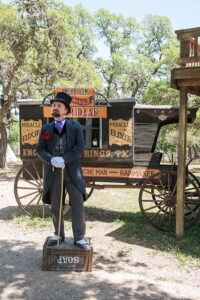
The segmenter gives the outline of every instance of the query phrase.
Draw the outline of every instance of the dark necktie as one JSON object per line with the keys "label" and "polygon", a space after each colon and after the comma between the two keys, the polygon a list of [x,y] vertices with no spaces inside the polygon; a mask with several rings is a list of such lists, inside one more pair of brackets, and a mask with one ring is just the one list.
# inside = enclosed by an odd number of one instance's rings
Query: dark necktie
{"label": "dark necktie", "polygon": [[56,127],[59,133],[60,134],[61,134],[63,126],[62,121],[64,120],[60,120],[56,121],[55,127]]}

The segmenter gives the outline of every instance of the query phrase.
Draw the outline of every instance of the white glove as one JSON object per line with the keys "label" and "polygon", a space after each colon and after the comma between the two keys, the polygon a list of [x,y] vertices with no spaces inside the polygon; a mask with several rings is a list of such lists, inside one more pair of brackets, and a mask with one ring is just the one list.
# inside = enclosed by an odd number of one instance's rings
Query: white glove
{"label": "white glove", "polygon": [[54,167],[59,168],[64,168],[65,167],[65,163],[63,158],[61,157],[54,157],[51,159],[51,163]]}

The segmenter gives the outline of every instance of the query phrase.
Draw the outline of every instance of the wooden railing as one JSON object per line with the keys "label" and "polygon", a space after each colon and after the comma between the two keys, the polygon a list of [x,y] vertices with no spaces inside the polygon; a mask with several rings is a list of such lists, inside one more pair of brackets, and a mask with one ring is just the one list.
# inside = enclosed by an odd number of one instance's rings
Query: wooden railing
{"label": "wooden railing", "polygon": [[177,62],[181,67],[200,67],[200,27],[196,28],[194,28],[183,30],[179,30],[175,32],[177,35],[177,39],[180,40],[180,57]]}

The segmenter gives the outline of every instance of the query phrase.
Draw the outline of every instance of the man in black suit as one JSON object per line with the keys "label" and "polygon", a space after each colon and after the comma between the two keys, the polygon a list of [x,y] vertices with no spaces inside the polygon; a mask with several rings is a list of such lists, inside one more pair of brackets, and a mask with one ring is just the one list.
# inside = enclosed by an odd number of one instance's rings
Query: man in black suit
{"label": "man in black suit", "polygon": [[[74,244],[83,249],[89,249],[89,246],[84,238],[85,232],[85,218],[83,202],[86,198],[86,193],[80,161],[80,157],[84,150],[84,138],[80,123],[65,119],[65,117],[70,111],[71,96],[63,92],[59,92],[54,99],[50,101],[52,105],[52,114],[54,117],[54,121],[42,127],[36,150],[40,158],[45,162],[43,194],[43,202],[51,205],[51,209],[55,231],[53,236],[49,241],[48,246],[57,245],[58,235],[59,212],[61,191],[61,169],[64,169],[64,181],[63,183],[69,195],[69,201],[72,208],[72,227],[74,238]],[[62,214],[60,233],[60,242],[64,241],[65,237],[64,230],[64,222]]]}

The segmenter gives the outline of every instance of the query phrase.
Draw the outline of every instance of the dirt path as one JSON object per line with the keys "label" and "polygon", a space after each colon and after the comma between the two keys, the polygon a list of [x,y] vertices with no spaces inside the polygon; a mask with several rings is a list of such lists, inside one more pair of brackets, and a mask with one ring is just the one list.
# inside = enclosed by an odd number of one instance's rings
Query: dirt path
{"label": "dirt path", "polygon": [[[0,299],[4,300],[11,299],[25,299],[29,300],[44,299],[61,300],[68,299],[84,300],[100,299],[104,300],[121,299],[168,299],[172,300],[181,299],[200,299],[200,271],[198,267],[193,265],[187,266],[180,265],[180,262],[173,257],[156,249],[151,249],[144,246],[133,238],[124,240],[116,238],[120,225],[115,223],[97,222],[95,226],[87,229],[87,235],[92,238],[95,253],[94,258],[94,264],[92,273],[41,272],[42,248],[46,237],[53,232],[53,228],[40,228],[28,227],[24,223],[16,224],[12,219],[12,214],[18,210],[13,191],[13,187],[14,177],[0,177],[0,266],[1,270],[0,275]],[[71,236],[71,231],[67,231],[67,235]]]}

